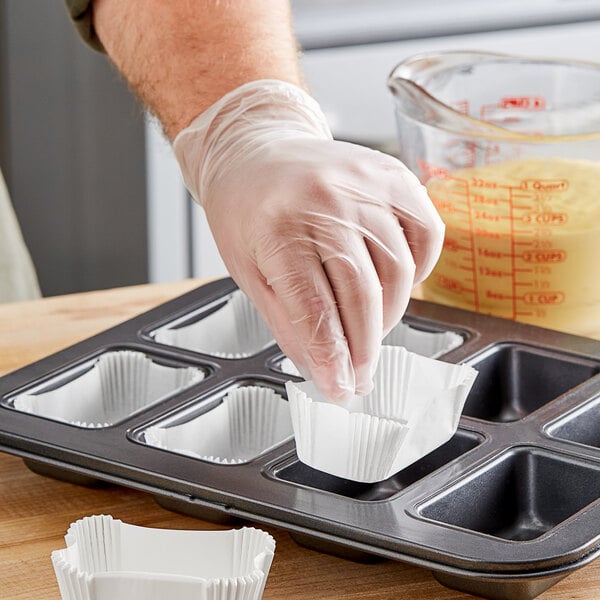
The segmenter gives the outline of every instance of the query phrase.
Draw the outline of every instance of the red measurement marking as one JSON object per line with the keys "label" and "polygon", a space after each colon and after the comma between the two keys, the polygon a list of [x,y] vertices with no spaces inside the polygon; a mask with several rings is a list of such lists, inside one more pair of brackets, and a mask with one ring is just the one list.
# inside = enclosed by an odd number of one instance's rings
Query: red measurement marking
{"label": "red measurement marking", "polygon": [[540,96],[510,96],[501,98],[499,102],[498,107],[503,109],[516,108],[528,110],[543,110],[546,105],[545,98]]}
{"label": "red measurement marking", "polygon": [[443,244],[443,248],[448,251],[453,252],[458,252],[461,248],[461,247],[458,241],[452,238],[445,238]]}
{"label": "red measurement marking", "polygon": [[450,173],[447,169],[437,165],[431,163],[422,159],[418,159],[417,164],[423,175],[427,179],[433,177],[449,177]]}
{"label": "red measurement marking", "polygon": [[531,212],[523,215],[521,218],[524,223],[531,223],[533,222],[538,224],[553,225],[561,225],[566,223],[568,218],[566,213],[559,212],[555,213],[551,212]]}
{"label": "red measurement marking", "polygon": [[529,179],[522,182],[522,188],[524,189],[548,192],[559,192],[566,191],[569,186],[569,180]]}
{"label": "red measurement marking", "polygon": [[[469,246],[461,245],[461,243],[453,238],[446,238],[444,241],[444,250],[447,250],[449,252],[466,252],[464,251],[470,252],[471,248]],[[467,241],[469,240],[464,240]]]}
{"label": "red measurement marking", "polygon": [[489,104],[485,105],[482,105],[480,109],[480,119],[483,120],[487,120],[489,119],[488,115],[490,112],[490,110],[493,114],[498,109],[498,105],[496,104]]}
{"label": "red measurement marking", "polygon": [[476,210],[473,216],[475,219],[487,221],[492,222],[499,222],[503,217],[489,213],[485,211]]}
{"label": "red measurement marking", "polygon": [[[533,234],[535,230],[519,229],[514,228],[512,233],[519,234]],[[521,244],[530,245],[530,242],[515,242],[515,244]]]}
{"label": "red measurement marking", "polygon": [[491,290],[486,290],[485,294],[486,298],[490,299],[501,300],[512,299],[512,296],[510,296],[497,292],[495,292]]}
{"label": "red measurement marking", "polygon": [[[515,237],[514,226],[514,222],[515,221],[511,220],[511,266],[513,273],[514,273],[516,267],[515,260],[515,247],[514,243]],[[517,318],[516,317],[516,304],[514,298],[516,295],[516,281],[514,277],[512,279],[512,289],[513,301],[512,305],[513,319]],[[510,202],[510,213],[511,219],[514,217],[514,203],[513,192],[512,188],[509,192]]]}
{"label": "red measurement marking", "polygon": [[450,214],[459,214],[468,215],[469,211],[466,209],[460,209],[454,204],[449,203],[449,206],[440,207],[438,203],[434,201],[434,203],[439,210]]}
{"label": "red measurement marking", "polygon": [[447,200],[445,201],[439,200],[434,197],[432,199],[435,206],[439,211],[441,211],[452,214],[457,212],[455,204],[452,202]]}
{"label": "red measurement marking", "polygon": [[467,99],[463,99],[465,100],[460,100],[455,102],[453,106],[455,110],[463,114],[469,114],[469,100]]}
{"label": "red measurement marking", "polygon": [[521,256],[525,262],[534,263],[550,263],[552,264],[561,263],[565,261],[567,257],[566,251],[562,250],[556,250],[524,250]]}
{"label": "red measurement marking", "polygon": [[472,177],[470,180],[471,185],[476,188],[495,189],[499,187],[497,183],[492,181],[485,180],[480,178]]}
{"label": "red measurement marking", "polygon": [[511,273],[505,272],[498,269],[493,269],[489,267],[480,266],[478,271],[481,276],[502,278],[507,277],[511,277]]}
{"label": "red measurement marking", "polygon": [[507,256],[507,254],[505,253],[490,250],[486,248],[477,248],[477,252],[478,256],[482,256],[486,258],[496,258],[501,259]]}
{"label": "red measurement marking", "polygon": [[448,291],[458,293],[462,293],[463,289],[462,284],[457,280],[441,275],[436,275],[436,284],[440,287]]}
{"label": "red measurement marking", "polygon": [[474,234],[480,237],[484,237],[494,239],[500,239],[504,236],[502,234],[479,228],[476,228]]}
{"label": "red measurement marking", "polygon": [[[469,290],[473,298],[473,304],[475,311],[479,311],[479,297],[475,290],[478,290],[478,280],[475,268],[475,258],[474,254],[475,242],[473,220],[473,218],[469,210],[468,225],[469,223],[469,243],[471,248],[472,268],[472,280],[473,290]],[[472,209],[471,197],[472,187],[475,183],[472,177],[470,186],[467,182],[466,184],[466,188],[469,193],[469,208]]]}
{"label": "red measurement marking", "polygon": [[506,202],[504,200],[496,198],[490,198],[484,195],[480,194],[473,194],[471,199],[474,204],[481,204],[497,206],[500,201]]}
{"label": "red measurement marking", "polygon": [[501,149],[499,145],[495,144],[490,144],[486,146],[484,162],[486,165],[492,162],[496,156],[500,155]]}
{"label": "red measurement marking", "polygon": [[523,300],[526,304],[541,305],[553,305],[562,304],[565,299],[564,293],[560,291],[545,291],[543,292],[528,292],[523,296]]}

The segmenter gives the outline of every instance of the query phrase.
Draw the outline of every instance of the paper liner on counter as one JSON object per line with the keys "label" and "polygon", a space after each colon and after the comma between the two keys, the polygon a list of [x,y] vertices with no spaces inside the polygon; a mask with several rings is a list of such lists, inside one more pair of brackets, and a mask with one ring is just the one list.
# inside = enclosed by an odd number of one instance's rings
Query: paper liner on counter
{"label": "paper liner on counter", "polygon": [[471,366],[447,363],[408,352],[405,348],[383,346],[375,375],[373,392],[366,396],[357,396],[344,406],[325,400],[311,381],[299,383],[288,381],[286,385],[290,407],[298,457],[302,462],[318,470],[343,478],[368,483],[384,480],[421,458],[450,439],[456,431],[462,410],[477,373]]}
{"label": "paper liner on counter", "polygon": [[[417,329],[406,323],[400,321],[387,335],[383,341],[383,346],[398,346],[406,348],[409,352],[413,352],[420,355],[432,358],[437,358],[462,345],[464,341],[460,335],[452,331],[433,332]],[[279,370],[286,374],[296,376],[301,376],[300,372],[292,361],[288,357],[284,357],[279,364]]]}
{"label": "paper liner on counter", "polygon": [[14,400],[14,408],[48,418],[67,422],[81,427],[94,428],[109,426],[164,397],[204,379],[204,371],[193,367],[176,367],[159,364],[143,353],[127,350],[109,352],[98,357],[87,370],[69,381],[50,383],[48,391],[41,390],[17,396]]}
{"label": "paper liner on counter", "polygon": [[172,426],[155,425],[147,429],[143,434],[147,444],[212,462],[223,464],[237,464],[249,461],[273,447],[292,437],[293,433],[288,402],[273,390],[269,388],[256,386],[245,386],[231,390],[216,407],[185,423]]}
{"label": "paper liner on counter", "polygon": [[65,537],[66,548],[52,552],[52,561],[63,600],[261,600],[275,549],[275,541],[267,532],[247,527],[238,530],[208,531],[154,529],[126,524],[109,516],[101,515],[84,518],[72,523]]}
{"label": "paper liner on counter", "polygon": [[269,345],[275,343],[273,336],[256,308],[243,292],[238,290],[232,293],[229,300],[222,307],[193,323],[179,327],[168,328],[169,326],[157,330],[154,337],[157,342],[224,358],[243,358],[257,353]]}

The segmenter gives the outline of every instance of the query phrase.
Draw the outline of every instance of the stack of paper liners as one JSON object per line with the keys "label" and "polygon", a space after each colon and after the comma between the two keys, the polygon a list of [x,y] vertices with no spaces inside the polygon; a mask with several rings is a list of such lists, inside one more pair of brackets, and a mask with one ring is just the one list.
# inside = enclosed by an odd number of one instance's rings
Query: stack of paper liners
{"label": "stack of paper liners", "polygon": [[14,405],[16,409],[52,419],[67,422],[81,427],[94,428],[109,426],[173,393],[204,379],[204,371],[193,367],[176,367],[158,364],[143,353],[131,351],[115,351],[101,355],[88,370],[74,379],[47,391],[23,394],[15,398]]}
{"label": "stack of paper liners", "polygon": [[84,518],[72,524],[65,537],[67,548],[52,552],[52,560],[63,600],[215,600],[261,600],[275,549],[275,540],[264,531],[252,528],[224,531],[163,530],[134,526],[102,515]]}
{"label": "stack of paper liners", "polygon": [[270,388],[255,386],[244,386],[232,390],[225,396],[219,405],[187,422],[169,427],[158,425],[149,428],[143,433],[146,443],[178,453],[184,454],[212,462],[223,464],[237,464],[249,461],[271,448],[292,437],[293,433],[288,402]]}
{"label": "stack of paper liners", "polygon": [[[383,346],[400,346],[405,348],[409,351],[424,356],[432,358],[437,358],[462,345],[464,340],[460,335],[452,331],[435,332],[422,330],[415,328],[404,322],[399,322],[387,335],[383,341]],[[286,357],[281,362],[279,367],[282,372],[291,375],[299,376],[301,375],[292,361]]]}
{"label": "stack of paper liners", "polygon": [[251,301],[240,290],[231,294],[230,298],[224,306],[192,324],[170,328],[169,326],[159,329],[154,336],[156,341],[165,344],[223,358],[241,358],[253,355],[275,342],[272,334]]}
{"label": "stack of paper liners", "polygon": [[358,396],[345,406],[330,402],[323,398],[311,381],[296,383],[289,381],[286,385],[291,412],[298,457],[304,463],[316,469],[342,478],[369,483],[384,480],[421,458],[450,439],[456,431],[462,410],[477,373],[472,367],[441,362],[409,352],[405,348],[383,346],[374,381],[374,390],[367,396]]}

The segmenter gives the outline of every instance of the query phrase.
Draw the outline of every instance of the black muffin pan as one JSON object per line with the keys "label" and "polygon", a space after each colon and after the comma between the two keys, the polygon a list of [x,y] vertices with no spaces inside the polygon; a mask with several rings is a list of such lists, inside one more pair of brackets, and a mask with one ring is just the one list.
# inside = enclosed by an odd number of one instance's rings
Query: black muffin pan
{"label": "black muffin pan", "polygon": [[[403,321],[413,328],[431,332],[454,332],[462,337],[462,344],[440,357],[447,362],[467,362],[479,371],[453,439],[386,481],[374,484],[355,483],[320,472],[299,462],[290,433],[237,464],[220,463],[148,443],[149,427],[173,427],[210,414],[232,390],[249,387],[267,388],[285,399],[285,381],[297,378],[281,371],[282,353],[275,344],[261,340],[255,351],[234,358],[204,350],[185,349],[166,343],[158,332],[202,321],[225,305],[237,288],[229,278],[208,284],[122,324],[0,379],[0,449],[21,456],[34,471],[83,484],[119,484],[148,492],[167,508],[217,522],[251,521],[285,528],[302,545],[356,559],[391,558],[429,569],[442,584],[487,598],[522,599],[535,597],[573,571],[591,562],[600,552],[600,342],[413,299]],[[61,416],[21,403],[36,395],[37,404],[60,403],[70,394],[72,406],[80,407],[84,395],[74,387],[82,376],[89,378],[88,388],[103,396],[120,393],[127,382],[93,373],[103,355],[125,353],[154,373],[179,371],[193,376],[158,375],[160,394],[105,423],[69,423]],[[136,389],[147,390],[148,383],[138,380]]]}

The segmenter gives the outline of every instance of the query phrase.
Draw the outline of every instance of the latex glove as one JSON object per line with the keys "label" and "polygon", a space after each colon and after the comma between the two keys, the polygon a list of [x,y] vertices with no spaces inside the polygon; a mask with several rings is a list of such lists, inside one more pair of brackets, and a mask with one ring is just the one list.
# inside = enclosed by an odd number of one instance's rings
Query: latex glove
{"label": "latex glove", "polygon": [[233,279],[258,307],[282,349],[306,378],[312,378],[324,395],[337,401],[370,392],[382,337],[402,318],[414,283],[423,280],[431,271],[441,252],[444,227],[423,186],[403,164],[390,156],[357,145],[334,141],[317,102],[298,87],[280,81],[262,80],[247,83],[222,98],[177,135],[173,145],[189,191],[204,208],[220,254]]}

